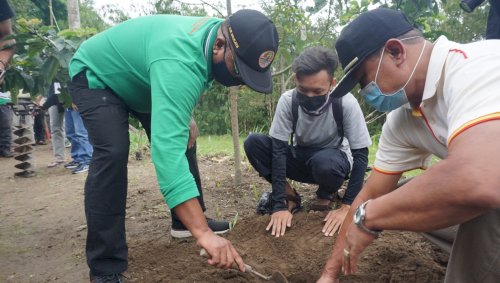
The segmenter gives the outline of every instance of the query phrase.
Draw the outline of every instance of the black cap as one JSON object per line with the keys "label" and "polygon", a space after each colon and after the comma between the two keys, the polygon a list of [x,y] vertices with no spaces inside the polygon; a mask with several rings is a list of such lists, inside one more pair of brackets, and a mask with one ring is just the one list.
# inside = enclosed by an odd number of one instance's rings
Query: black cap
{"label": "black cap", "polygon": [[236,66],[245,84],[256,91],[264,93],[272,93],[272,80],[270,67],[278,48],[278,43],[279,39],[277,31],[272,21],[259,11],[247,9],[243,9],[236,12],[229,17],[229,24],[228,28],[229,40],[233,48]]}
{"label": "black cap", "polygon": [[336,42],[335,47],[341,64],[344,70],[344,76],[337,85],[332,95],[335,97],[340,97],[346,94],[353,89],[358,82],[353,76],[353,71],[362,64],[365,59],[373,53],[383,47],[387,40],[398,37],[414,29],[414,25],[410,23],[405,14],[399,11],[385,8],[379,8],[365,12],[361,14],[344,28]]}

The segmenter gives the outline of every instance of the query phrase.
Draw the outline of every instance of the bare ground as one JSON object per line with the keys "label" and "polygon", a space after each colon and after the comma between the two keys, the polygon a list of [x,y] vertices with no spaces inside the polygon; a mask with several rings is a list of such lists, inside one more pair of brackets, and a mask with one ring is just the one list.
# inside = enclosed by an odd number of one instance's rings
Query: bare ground
{"label": "bare ground", "polygon": [[[13,178],[15,159],[0,159],[0,282],[88,282],[88,271],[85,260],[84,249],[86,233],[83,205],[83,185],[86,175],[72,175],[66,168],[46,168],[51,159],[50,145],[36,147],[35,153],[37,172],[37,177],[25,179]],[[321,235],[322,217],[301,211],[293,217],[292,227],[283,238],[275,238],[265,231],[270,216],[261,216],[254,213],[256,200],[260,194],[270,188],[246,162],[243,167],[243,185],[234,186],[232,174],[233,162],[228,156],[199,157],[199,163],[208,211],[207,215],[214,218],[237,219],[236,226],[226,237],[232,241],[247,263],[259,271],[270,274],[275,270],[281,271],[290,282],[314,282],[318,277],[328,256],[335,239]],[[198,254],[199,250],[193,240],[177,240],[169,237],[170,215],[158,189],[153,167],[149,160],[129,160],[129,184],[127,208],[127,233],[129,248],[129,269],[125,274],[130,282],[262,282],[253,276],[230,270],[218,270],[208,265]],[[418,234],[402,232],[385,232],[364,253],[358,274],[342,280],[346,282],[442,282],[444,275],[447,255],[434,248]],[[306,202],[313,199],[314,187],[297,183],[296,187]]]}

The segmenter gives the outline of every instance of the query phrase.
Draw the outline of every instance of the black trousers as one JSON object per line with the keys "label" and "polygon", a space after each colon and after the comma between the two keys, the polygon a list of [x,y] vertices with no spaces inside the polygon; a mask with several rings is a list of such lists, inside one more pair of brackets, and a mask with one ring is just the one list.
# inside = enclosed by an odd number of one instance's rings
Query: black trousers
{"label": "black trousers", "polygon": [[34,132],[35,142],[44,141],[46,140],[45,135],[45,128],[44,124],[45,120],[45,113],[44,111],[40,111],[39,114],[35,115],[34,118],[34,122],[33,126]]}
{"label": "black trousers", "polygon": [[[331,199],[333,195],[340,187],[350,172],[350,165],[346,155],[343,151],[333,148],[318,148],[296,147],[296,159],[292,155],[290,145],[287,152],[286,165],[286,177],[299,182],[319,185],[318,189],[316,192],[317,197],[323,199]],[[272,141],[271,137],[265,135],[252,133],[248,137],[244,143],[245,152],[249,161],[259,174],[271,183],[272,177]]]}
{"label": "black trousers", "polygon": [[[197,160],[196,147],[196,141],[193,147],[186,150],[186,156],[188,161],[189,169],[195,180],[199,193],[198,200],[203,211],[207,210],[206,209],[203,198],[201,183]],[[129,109],[130,113],[138,119],[145,130],[148,137],[149,141],[151,141],[151,113],[139,113]],[[174,211],[175,210],[171,210],[172,222],[173,226],[178,226],[182,224],[182,223]]]}
{"label": "black trousers", "polygon": [[[137,116],[150,138],[150,124],[151,116],[147,114],[135,113],[110,89],[89,89],[84,71],[75,76],[69,84],[68,89],[74,102],[78,108],[89,136],[89,140],[94,149],[88,175],[85,184],[85,213],[87,221],[87,234],[86,249],[87,263],[90,269],[90,276],[122,273],[127,269],[128,261],[128,251],[125,232],[125,213],[127,190],[127,168],[130,140],[129,142],[128,120],[129,114]],[[190,169],[196,181],[200,194],[199,201],[204,210],[203,199],[201,195],[201,184],[196,159],[196,146],[186,152]],[[174,213],[173,218],[178,219]]]}
{"label": "black trousers", "polygon": [[12,127],[13,113],[9,105],[0,105],[0,154],[5,153],[9,153],[11,149],[12,137]]}

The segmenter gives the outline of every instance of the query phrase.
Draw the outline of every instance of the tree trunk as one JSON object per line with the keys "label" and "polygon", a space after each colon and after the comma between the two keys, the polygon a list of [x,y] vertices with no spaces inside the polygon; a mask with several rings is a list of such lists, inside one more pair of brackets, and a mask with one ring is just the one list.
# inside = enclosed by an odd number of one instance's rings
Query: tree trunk
{"label": "tree trunk", "polygon": [[49,0],[49,18],[50,26],[53,26],[54,24],[53,19],[54,15],[53,17],[53,11],[52,0]]}
{"label": "tree trunk", "polygon": [[77,0],[67,0],[68,20],[68,24],[70,29],[76,29],[80,28],[80,20],[79,5],[79,1]]}
{"label": "tree trunk", "polygon": [[[238,99],[239,87],[230,87],[229,92],[230,107],[231,125],[232,136],[234,152],[234,163],[235,175],[234,182],[236,186],[240,185],[242,181],[241,164],[241,154],[239,138],[238,115]],[[232,13],[231,4],[231,0],[226,0],[227,14],[229,17]]]}
{"label": "tree trunk", "polygon": [[242,181],[241,164],[241,154],[239,138],[238,113],[238,97],[239,87],[231,87],[229,91],[230,104],[231,122],[232,136],[234,151],[234,162],[235,176],[234,181],[236,186],[240,185]]}

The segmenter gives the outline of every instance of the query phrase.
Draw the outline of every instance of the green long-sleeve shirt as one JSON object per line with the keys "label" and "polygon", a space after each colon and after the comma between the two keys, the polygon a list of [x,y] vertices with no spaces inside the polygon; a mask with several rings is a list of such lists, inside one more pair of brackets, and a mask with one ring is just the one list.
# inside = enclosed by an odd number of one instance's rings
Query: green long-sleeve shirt
{"label": "green long-sleeve shirt", "polygon": [[96,35],[83,43],[70,62],[70,76],[72,77],[85,69],[90,89],[111,88],[132,110],[143,113],[151,113],[151,152],[157,175],[160,189],[170,209],[199,195],[185,155],[189,133],[189,122],[192,111],[201,94],[212,83],[211,74],[212,48],[222,19],[178,16],[170,15],[159,15],[136,18],[125,22]]}

